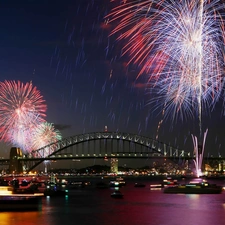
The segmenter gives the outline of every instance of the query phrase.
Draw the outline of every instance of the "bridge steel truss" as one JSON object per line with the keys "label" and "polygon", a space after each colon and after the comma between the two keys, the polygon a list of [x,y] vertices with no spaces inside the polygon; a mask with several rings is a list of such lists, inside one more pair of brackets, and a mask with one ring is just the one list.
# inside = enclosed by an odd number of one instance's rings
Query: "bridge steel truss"
{"label": "bridge steel truss", "polygon": [[46,160],[56,160],[77,159],[100,158],[142,158],[159,157],[190,158],[190,152],[186,152],[182,150],[176,148],[154,139],[134,134],[115,132],[95,132],[89,133],[81,134],[65,138],[57,142],[52,143],[37,150],[31,152],[30,155],[17,159],[26,162],[30,162],[29,165],[28,171],[32,170],[41,163]]}

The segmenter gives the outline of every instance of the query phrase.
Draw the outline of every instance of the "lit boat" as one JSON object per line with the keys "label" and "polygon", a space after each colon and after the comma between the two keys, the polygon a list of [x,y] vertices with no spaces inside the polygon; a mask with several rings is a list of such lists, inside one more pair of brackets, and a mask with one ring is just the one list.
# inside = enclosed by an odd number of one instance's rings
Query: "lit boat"
{"label": "lit boat", "polygon": [[176,186],[178,185],[178,181],[176,179],[172,179],[171,177],[166,178],[168,179],[164,179],[162,183],[155,184],[151,184],[150,187],[150,189],[156,189],[170,187]]}
{"label": "lit boat", "polygon": [[168,187],[164,189],[164,193],[175,193],[180,194],[178,193],[189,194],[218,194],[222,193],[223,190],[221,186],[217,186],[216,184],[211,184],[205,181],[201,181],[203,182],[190,182],[189,184],[185,184],[169,187]]}
{"label": "lit boat", "polygon": [[126,185],[126,183],[123,178],[119,177],[120,178],[116,178],[116,180],[113,180],[109,182],[109,186],[112,187],[121,187]]}
{"label": "lit boat", "polygon": [[165,187],[177,186],[178,185],[178,181],[176,179],[172,179],[171,177],[166,178],[168,179],[163,180],[162,186]]}
{"label": "lit boat", "polygon": [[47,196],[64,196],[68,194],[68,190],[66,189],[64,189],[59,185],[52,183],[51,183],[47,185],[45,190],[44,191],[44,195]]}
{"label": "lit boat", "polygon": [[118,190],[115,190],[115,191],[111,193],[111,197],[114,198],[123,198],[123,194]]}
{"label": "lit boat", "polygon": [[85,187],[85,183],[82,181],[73,181],[69,182],[70,183],[66,186],[70,189],[75,189],[84,188]]}
{"label": "lit boat", "polygon": [[121,177],[115,179],[117,180],[115,181],[119,182],[119,186],[125,186],[126,184],[125,180]]}
{"label": "lit boat", "polygon": [[120,185],[118,181],[113,181],[115,180],[109,182],[109,187],[119,187]]}
{"label": "lit boat", "polygon": [[36,210],[40,208],[41,204],[41,199],[43,195],[44,197],[43,193],[27,194],[14,194],[13,191],[13,187],[7,186],[0,186],[0,211],[25,211]]}

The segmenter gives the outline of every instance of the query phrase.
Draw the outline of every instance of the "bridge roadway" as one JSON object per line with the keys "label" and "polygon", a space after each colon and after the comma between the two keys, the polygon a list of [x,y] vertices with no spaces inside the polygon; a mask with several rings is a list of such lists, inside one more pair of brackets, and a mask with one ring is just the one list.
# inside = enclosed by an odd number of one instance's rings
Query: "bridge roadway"
{"label": "bridge roadway", "polygon": [[[12,160],[17,160],[23,163],[26,162],[30,162],[30,169],[34,168],[38,165],[46,160],[64,160],[79,159],[110,158],[122,158],[126,159],[137,158],[141,158],[145,159],[150,158],[156,158],[160,159],[164,158],[176,160],[184,159],[193,159],[193,154],[169,145],[158,140],[155,140],[151,138],[134,134],[127,133],[121,132],[95,132],[89,133],[81,134],[65,138],[59,141],[55,142],[36,150],[32,151],[28,156],[24,155],[21,158],[21,155],[14,156]],[[225,159],[221,157],[204,157],[204,160],[217,160],[221,161]],[[9,163],[11,159],[0,159],[0,164]]]}

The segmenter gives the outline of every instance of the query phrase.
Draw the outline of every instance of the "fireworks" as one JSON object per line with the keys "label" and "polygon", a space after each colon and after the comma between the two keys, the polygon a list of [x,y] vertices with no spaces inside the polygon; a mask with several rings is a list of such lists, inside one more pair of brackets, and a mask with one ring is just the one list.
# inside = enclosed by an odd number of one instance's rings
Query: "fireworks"
{"label": "fireworks", "polygon": [[198,143],[198,140],[196,136],[192,135],[192,139],[194,146],[194,153],[195,157],[194,162],[196,170],[196,173],[197,177],[203,176],[202,175],[202,166],[204,153],[205,147],[205,142],[208,130],[208,129],[204,132],[203,141],[202,145]]}
{"label": "fireworks", "polygon": [[183,119],[195,116],[197,114],[201,124],[201,116],[202,112],[210,112],[214,107],[223,93],[224,87],[223,73],[224,67],[224,21],[220,12],[225,7],[219,1],[213,0],[184,0],[176,1],[160,0],[127,1],[122,2],[119,6],[115,7],[108,16],[113,23],[119,22],[112,32],[112,35],[119,34],[118,39],[121,40],[125,39],[127,44],[123,47],[123,54],[129,53],[130,57],[129,63],[133,62],[139,65],[141,68],[139,75],[146,73],[149,75],[148,81],[151,91],[155,92],[156,97],[150,100],[150,104],[157,101],[157,107],[165,108],[165,117],[173,116],[173,119],[180,117]]}
{"label": "fireworks", "polygon": [[[45,114],[47,107],[43,98],[37,88],[33,86],[31,82],[24,84],[19,81],[7,81],[3,82],[0,82],[0,127],[2,134],[1,139],[12,144],[17,147],[21,148],[24,153],[29,153],[33,150],[43,147],[51,143],[56,142],[62,138],[60,132],[54,128],[53,124],[48,123],[44,120]],[[54,151],[54,145],[52,145],[50,149],[45,147],[45,151],[42,156],[46,156]]]}
{"label": "fireworks", "polygon": [[19,81],[18,82],[14,81],[5,81],[0,83],[0,118],[1,136],[2,140],[7,141],[11,141],[15,144],[23,136],[24,142],[27,138],[27,134],[31,134],[33,132],[30,132],[37,124],[44,120],[45,114],[47,108],[44,100],[37,88],[32,85],[32,82],[28,83],[23,83]]}
{"label": "fireworks", "polygon": [[[24,83],[13,81],[7,81],[3,82],[0,82],[0,127],[2,134],[2,140],[9,142],[15,146],[22,149],[23,153],[27,153],[55,142],[62,139],[60,132],[54,128],[53,124],[48,123],[44,120],[45,114],[47,107],[43,98],[37,88],[32,85],[32,82],[28,83]],[[54,145],[51,148],[46,150],[48,151],[43,153],[43,157],[53,151],[54,151]]]}
{"label": "fireworks", "polygon": [[[36,150],[40,148],[44,147],[48,145],[56,142],[62,139],[61,133],[56,129],[55,129],[53,124],[45,122],[46,123],[42,123],[38,126],[36,128],[34,132],[33,145],[33,150]],[[54,145],[49,146],[51,147],[46,147],[42,154],[42,157],[44,157],[51,154],[53,151],[54,153]]]}
{"label": "fireworks", "polygon": [[[35,132],[36,126],[41,122],[39,121],[43,121],[42,119],[38,117],[30,115],[31,116],[22,121],[18,120],[16,124],[15,122],[15,125],[9,128],[6,134],[7,140],[7,142],[9,142],[15,146],[16,146],[22,149],[23,153],[27,153],[33,150],[32,146],[33,144],[33,140]],[[33,117],[33,121],[32,119]]]}

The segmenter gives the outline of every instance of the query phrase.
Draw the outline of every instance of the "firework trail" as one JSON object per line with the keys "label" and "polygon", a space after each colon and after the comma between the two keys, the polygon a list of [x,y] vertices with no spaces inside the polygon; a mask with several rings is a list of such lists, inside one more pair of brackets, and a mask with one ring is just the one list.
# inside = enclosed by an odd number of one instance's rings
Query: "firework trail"
{"label": "firework trail", "polygon": [[154,104],[157,100],[156,109],[165,109],[164,118],[172,117],[173,120],[180,118],[183,120],[197,115],[199,120],[200,136],[202,127],[202,112],[209,113],[214,109],[215,105],[222,96],[224,89],[224,45],[225,41],[224,36],[224,19],[221,13],[224,9],[224,5],[218,0],[182,0],[178,1],[172,0],[143,0],[121,1],[113,0],[114,3],[121,2],[121,4],[112,9],[111,13],[107,16],[111,23],[118,23],[110,35],[118,35],[118,40],[126,40],[123,50],[123,54],[130,54],[130,61],[127,63],[133,63],[137,64],[141,67],[139,75],[146,73],[149,75],[148,82],[155,97],[150,100],[149,104]]}
{"label": "firework trail", "polygon": [[37,88],[32,85],[32,82],[27,83],[23,83],[19,81],[5,81],[0,83],[0,122],[1,140],[15,144],[19,147],[24,151],[29,151],[26,146],[28,146],[30,137],[33,132],[32,130],[40,123],[44,121],[45,114],[47,107],[43,98]]}
{"label": "firework trail", "polygon": [[192,135],[192,139],[194,146],[194,151],[195,157],[194,162],[196,170],[196,173],[197,177],[203,176],[202,175],[202,165],[204,153],[205,146],[205,142],[208,130],[207,129],[204,133],[203,138],[203,143],[201,147],[201,145],[199,146],[198,140],[196,136]]}
{"label": "firework trail", "polygon": [[[40,124],[36,127],[36,128],[34,133],[32,142],[33,144],[32,146],[33,150],[36,150],[46,146],[52,143],[54,143],[62,139],[61,133],[56,129],[52,123],[45,122]],[[44,157],[50,155],[55,150],[55,146],[53,145],[50,146],[45,148],[44,147],[42,154],[41,152],[43,158]]]}

